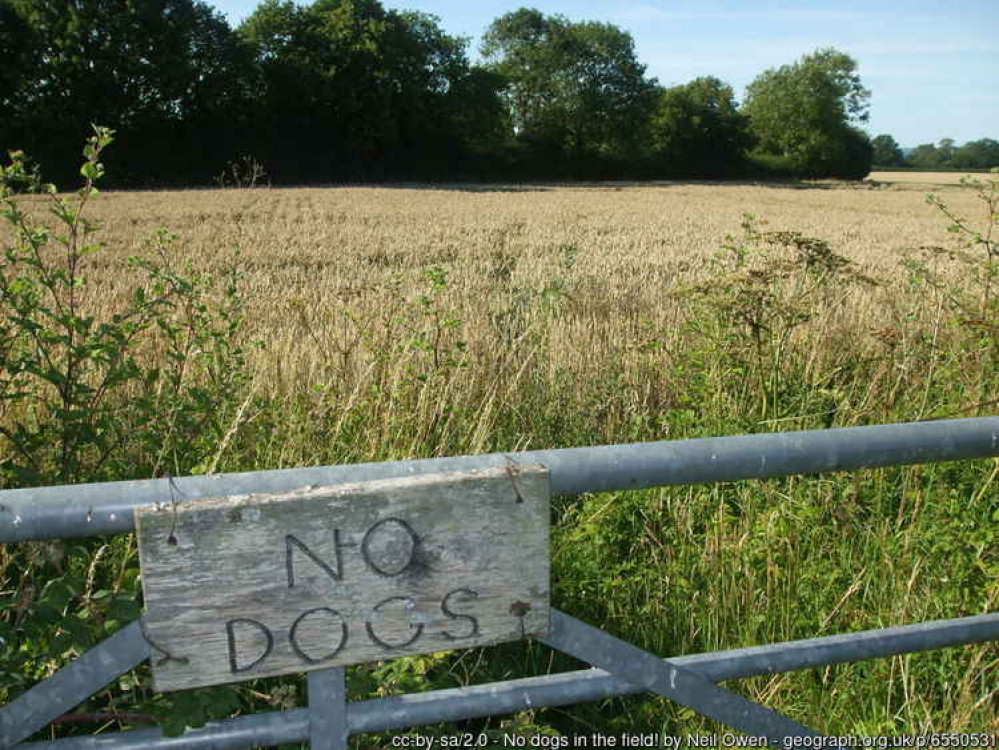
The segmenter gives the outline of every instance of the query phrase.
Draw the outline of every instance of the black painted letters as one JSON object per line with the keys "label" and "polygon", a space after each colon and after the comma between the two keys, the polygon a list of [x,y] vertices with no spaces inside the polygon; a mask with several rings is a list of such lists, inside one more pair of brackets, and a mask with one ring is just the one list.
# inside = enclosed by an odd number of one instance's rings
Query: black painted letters
{"label": "black painted letters", "polygon": [[292,534],[285,535],[285,559],[288,587],[293,589],[295,582],[294,548],[296,548],[306,556],[335,581],[340,581],[342,577],[342,564],[340,544],[339,529],[333,529],[336,563],[336,570],[331,569],[329,565],[312,552],[309,548]]}
{"label": "black painted letters", "polygon": [[[368,635],[372,642],[386,649],[390,650],[406,648],[416,642],[423,632],[424,626],[421,622],[416,625],[414,634],[406,641],[399,643],[391,643],[384,640],[375,634],[370,617],[365,624],[365,628]],[[385,599],[373,607],[372,614],[377,617],[381,608],[391,602],[395,601],[399,601],[403,602],[406,610],[410,610],[414,608],[415,604],[411,598],[403,596],[394,596]],[[412,622],[410,626],[412,629]]]}
{"label": "black painted letters", "polygon": [[[254,620],[245,618],[236,618],[226,622],[226,628],[230,669],[232,674],[244,673],[252,669],[266,659],[273,649],[274,643],[273,634],[266,626]],[[247,664],[240,666],[238,662],[237,649],[236,625],[248,626],[264,636],[266,643],[262,653],[255,659]],[[248,634],[244,636],[244,642],[253,636]],[[243,632],[247,634],[247,628],[243,627]]]}
{"label": "black painted letters", "polygon": [[[356,601],[345,603],[343,610],[322,606],[310,609],[296,616],[286,634],[291,651],[305,664],[316,665],[332,660],[347,647],[350,626],[347,618],[360,619],[353,614],[357,610]],[[380,520],[369,527],[361,540],[359,553],[366,567],[378,576],[389,578],[420,570],[422,565],[421,540],[412,526],[403,519],[392,517]],[[426,615],[416,612],[417,602],[408,596],[396,595],[383,599],[368,610],[364,622],[365,631],[371,643],[389,651],[397,651],[413,645],[424,634]],[[264,625],[254,620],[240,618],[226,622],[230,667],[233,674],[248,672],[270,655],[274,647],[274,634]],[[352,587],[344,585],[342,547],[339,529],[332,529],[335,560],[324,560],[292,533],[285,536],[285,566],[288,588],[296,588],[306,580],[302,573],[303,556],[338,585],[333,591],[334,595],[353,597]],[[479,619],[462,611],[480,595],[470,588],[456,588],[447,593],[439,603],[440,611],[453,627],[439,632],[439,638],[450,641],[474,638],[480,634]]]}
{"label": "black painted letters", "polygon": [[458,620],[464,619],[469,621],[471,630],[464,635],[455,635],[445,630],[441,635],[448,640],[455,640],[473,637],[479,634],[479,627],[478,620],[471,615],[455,613],[450,607],[451,600],[458,595],[462,595],[466,600],[470,599],[474,599],[478,597],[478,593],[467,588],[460,588],[449,592],[444,598],[441,603],[441,611],[450,618]]}
{"label": "black painted letters", "polygon": [[[362,557],[369,567],[378,574],[387,577],[396,576],[406,571],[413,562],[419,540],[413,528],[404,520],[397,518],[386,518],[371,526],[365,535],[361,547]],[[404,552],[397,549],[408,541]],[[380,537],[387,543],[379,546]],[[400,539],[400,534],[409,538],[404,541]]]}
{"label": "black painted letters", "polygon": [[[298,617],[291,627],[289,634],[289,641],[292,649],[296,655],[309,664],[318,664],[333,658],[346,646],[348,638],[348,629],[347,624],[343,617],[338,611],[325,607],[321,607],[307,611]],[[339,621],[338,626],[330,624],[324,629],[337,633],[336,646],[329,652],[320,656],[310,656],[299,640],[298,632],[300,627],[308,624],[309,618],[314,622],[319,619],[321,615],[334,617]]]}

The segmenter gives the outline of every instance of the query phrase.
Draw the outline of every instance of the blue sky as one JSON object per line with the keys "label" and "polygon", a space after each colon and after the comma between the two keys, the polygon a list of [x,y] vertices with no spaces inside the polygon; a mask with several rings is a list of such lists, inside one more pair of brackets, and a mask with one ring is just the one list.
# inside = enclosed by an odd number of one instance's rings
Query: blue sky
{"label": "blue sky", "polygon": [[[548,14],[561,14],[573,20],[595,20],[613,23],[633,34],[640,61],[648,66],[648,73],[665,85],[684,83],[699,75],[716,75],[733,86],[740,98],[746,85],[765,69],[788,63],[820,47],[833,46],[856,58],[863,83],[872,90],[870,122],[865,126],[872,135],[888,132],[905,148],[949,137],[960,143],[983,137],[999,138],[999,0],[883,0],[823,2],[796,2],[688,0],[629,0],[581,2],[577,0],[539,0],[533,3],[502,0],[381,0],[386,8],[419,10],[438,16],[446,32],[472,38],[471,57],[477,57],[479,37],[494,18],[522,6],[535,7]],[[256,7],[256,0],[207,0],[236,25]]]}

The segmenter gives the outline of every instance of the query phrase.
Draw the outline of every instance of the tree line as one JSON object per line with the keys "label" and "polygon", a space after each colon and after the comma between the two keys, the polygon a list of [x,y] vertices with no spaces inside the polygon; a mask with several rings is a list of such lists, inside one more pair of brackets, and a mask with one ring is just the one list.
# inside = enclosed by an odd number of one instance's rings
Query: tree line
{"label": "tree line", "polygon": [[887,134],[875,136],[872,142],[874,149],[874,165],[881,167],[910,167],[920,169],[990,169],[999,166],[999,141],[988,138],[970,141],[961,146],[957,146],[955,140],[948,138],[941,139],[937,144],[928,143],[918,145],[906,155],[892,136]]}
{"label": "tree line", "polygon": [[22,149],[39,161],[47,177],[70,179],[59,167],[76,162],[79,145],[96,122],[117,130],[117,150],[107,156],[109,174],[119,185],[208,184],[240,160],[277,183],[390,180],[788,176],[860,178],[869,171],[876,148],[859,125],[867,120],[870,99],[851,56],[824,48],[789,64],[760,73],[739,104],[730,85],[711,75],[672,88],[660,85],[637,58],[632,35],[609,23],[578,22],[525,7],[497,18],[484,33],[479,64],[470,61],[467,39],[447,34],[432,14],[385,9],[378,0],[317,0],[306,6],[287,0],[265,0],[234,30],[214,8],[197,0],[0,0],[0,149]]}

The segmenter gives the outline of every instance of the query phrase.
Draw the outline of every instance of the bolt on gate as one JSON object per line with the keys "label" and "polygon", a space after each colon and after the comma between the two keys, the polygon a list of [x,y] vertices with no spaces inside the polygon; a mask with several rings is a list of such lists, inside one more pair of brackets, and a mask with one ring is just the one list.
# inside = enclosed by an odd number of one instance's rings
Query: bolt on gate
{"label": "bolt on gate", "polygon": [[[0,491],[0,543],[138,531],[146,614],[0,709],[0,748],[212,748],[246,748],[307,741],[316,749],[344,748],[350,735],[596,700],[645,691],[669,698],[727,726],[784,747],[815,731],[718,686],[723,681],[999,639],[999,612],[748,648],[662,659],[548,606],[548,496],[751,479],[999,456],[999,416],[927,422],[217,475]],[[156,689],[175,689],[307,670],[308,707],[218,721],[171,738],[153,729],[21,744],[35,732],[146,659],[152,662]],[[343,665],[494,643],[528,636],[592,665],[591,669],[381,699],[347,702]],[[181,650],[201,644],[196,660]]]}

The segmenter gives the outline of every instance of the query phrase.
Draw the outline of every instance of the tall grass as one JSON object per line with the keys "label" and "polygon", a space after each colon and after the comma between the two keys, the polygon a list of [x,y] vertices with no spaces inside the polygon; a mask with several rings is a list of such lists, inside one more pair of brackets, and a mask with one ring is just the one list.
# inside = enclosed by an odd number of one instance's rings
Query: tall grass
{"label": "tall grass", "polygon": [[[175,451],[165,466],[147,438],[121,445],[118,477],[238,470],[852,425],[996,413],[999,383],[995,296],[994,185],[944,188],[936,205],[921,204],[918,192],[829,185],[779,188],[687,186],[471,191],[370,190],[105,195],[108,247],[90,261],[89,311],[99,315],[126,300],[143,277],[119,262],[156,222],[170,223],[181,235],[163,258],[189,254],[205,273],[223,269],[240,249],[237,297],[247,314],[225,334],[245,357],[244,378],[228,381],[222,414],[201,453]],[[555,500],[552,544],[554,605],[662,656],[744,646],[995,610],[999,595],[999,463],[979,461],[810,477],[581,496]],[[837,734],[996,730],[999,714],[996,646],[986,645],[743,681],[730,686],[821,731]],[[9,644],[0,661],[0,688],[9,699],[138,613],[138,570],[133,539],[10,545],[2,551],[0,636]],[[352,699],[579,667],[533,642],[408,658],[348,670]],[[291,706],[306,700],[301,677],[170,695],[153,695],[144,666],[86,704],[87,712],[108,715],[108,727],[130,724],[114,713],[146,713],[169,731],[237,713]],[[708,731],[711,723],[657,698],[636,696],[571,708],[543,709],[462,724],[479,732]],[[224,292],[203,302],[205,330],[214,330],[211,315]],[[183,382],[214,395],[208,371]],[[97,729],[61,724],[40,734],[51,736]],[[177,440],[200,430],[187,420],[178,424]],[[357,746],[388,746],[388,737],[365,737]],[[980,205],[986,221],[962,220]],[[455,726],[414,729],[448,734]]]}

